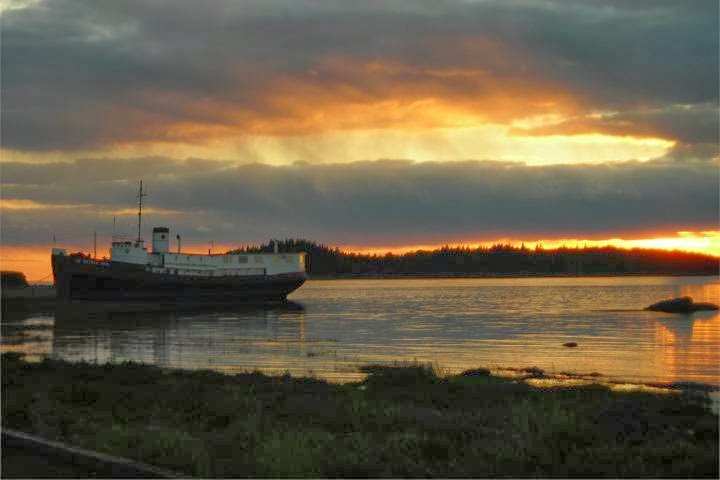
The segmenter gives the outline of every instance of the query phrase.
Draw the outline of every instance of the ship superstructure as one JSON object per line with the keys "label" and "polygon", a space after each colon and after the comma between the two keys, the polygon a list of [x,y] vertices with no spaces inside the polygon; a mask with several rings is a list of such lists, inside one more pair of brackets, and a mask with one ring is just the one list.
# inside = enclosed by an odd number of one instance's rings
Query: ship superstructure
{"label": "ship superstructure", "polygon": [[142,183],[139,195],[138,236],[134,241],[112,239],[109,260],[99,260],[79,254],[68,254],[65,249],[52,248],[52,264],[59,300],[141,300],[198,303],[217,303],[259,301],[281,301],[305,281],[305,253],[251,253],[195,254],[181,252],[178,238],[178,252],[170,252],[170,232],[168,227],[157,227],[153,229],[152,250],[148,252],[141,237],[142,205]]}
{"label": "ship superstructure", "polygon": [[142,242],[120,241],[113,241],[111,245],[111,262],[145,266],[147,271],[151,273],[184,276],[212,277],[273,275],[305,272],[305,253],[245,253],[209,254],[173,253],[169,251],[169,229],[165,227],[155,227],[153,231],[152,251],[148,252]]}

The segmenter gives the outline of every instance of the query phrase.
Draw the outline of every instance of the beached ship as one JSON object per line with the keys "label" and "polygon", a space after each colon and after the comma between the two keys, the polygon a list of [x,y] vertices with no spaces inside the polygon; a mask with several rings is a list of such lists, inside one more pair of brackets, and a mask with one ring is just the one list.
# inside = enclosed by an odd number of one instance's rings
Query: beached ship
{"label": "beached ship", "polygon": [[165,227],[153,228],[152,250],[148,252],[140,235],[143,195],[141,186],[139,197],[138,236],[134,241],[112,240],[109,259],[98,259],[80,254],[69,254],[65,249],[53,248],[51,259],[58,300],[139,301],[198,304],[216,304],[284,301],[287,295],[301,286],[306,278],[304,253],[281,253],[277,252],[261,253],[194,254],[181,252],[178,240],[178,252],[170,252],[170,231]]}

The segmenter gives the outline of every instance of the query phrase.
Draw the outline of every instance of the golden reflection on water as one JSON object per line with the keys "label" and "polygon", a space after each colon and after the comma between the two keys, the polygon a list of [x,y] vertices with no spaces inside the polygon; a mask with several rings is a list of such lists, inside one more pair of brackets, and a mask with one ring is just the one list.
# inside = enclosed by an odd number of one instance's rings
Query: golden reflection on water
{"label": "golden reflection on water", "polygon": [[549,378],[534,378],[526,379],[525,383],[537,388],[551,389],[552,388],[560,388],[579,387],[593,385],[600,385],[608,387],[610,390],[618,392],[640,392],[660,394],[677,394],[682,393],[680,389],[637,383],[623,382],[610,382],[597,378],[580,378],[553,377]]}
{"label": "golden reflection on water", "polygon": [[4,309],[2,313],[0,352],[11,352],[22,353],[28,361],[40,361],[44,356],[52,352],[53,329],[54,321],[50,313],[33,313]]}
{"label": "golden reflection on water", "polygon": [[[675,314],[655,313],[655,342],[658,347],[656,358],[665,381],[671,382],[682,380],[688,370],[697,371],[713,371],[711,375],[701,375],[697,380],[716,383],[720,374],[720,316],[718,312],[706,311],[687,315]],[[702,285],[683,285],[680,289],[681,296],[690,296],[697,302],[706,302],[717,303],[720,296],[720,283],[709,283]]]}
{"label": "golden reflection on water", "polygon": [[[267,373],[318,377],[337,382],[357,381],[365,377],[357,368],[372,363],[414,362],[433,365],[440,374],[454,374],[477,367],[491,368],[500,375],[501,367],[537,367],[549,373],[603,373],[603,380],[621,379],[636,382],[662,382],[693,381],[720,384],[720,317],[717,312],[699,312],[689,316],[642,311],[643,306],[671,296],[690,295],[697,301],[719,302],[720,284],[716,279],[661,277],[600,278],[391,280],[309,282],[295,297],[302,304],[289,308],[190,313],[106,312],[84,311],[56,312],[55,317],[33,314],[3,318],[3,351],[25,352],[39,359],[44,353],[74,361],[82,359],[97,363],[132,360],[174,368],[212,368],[229,374],[257,370]],[[26,331],[37,341],[17,343],[15,327],[45,322],[51,330]],[[562,346],[565,342],[577,342],[575,349]],[[569,383],[584,381],[575,377],[566,379]]]}
{"label": "golden reflection on water", "polygon": [[720,303],[720,283],[718,283],[716,278],[715,282],[699,284],[680,285],[681,296],[691,296],[695,302],[701,302]]}

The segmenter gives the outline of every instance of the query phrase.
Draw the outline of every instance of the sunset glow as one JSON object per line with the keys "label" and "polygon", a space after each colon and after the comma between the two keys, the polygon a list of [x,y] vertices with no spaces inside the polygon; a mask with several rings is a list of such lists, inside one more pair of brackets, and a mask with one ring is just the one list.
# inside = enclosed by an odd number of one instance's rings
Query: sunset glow
{"label": "sunset glow", "polygon": [[[500,238],[491,241],[450,243],[449,248],[464,247],[470,248],[487,247],[500,244],[518,247],[522,245],[529,249],[541,248],[550,250],[563,247],[574,248],[610,246],[625,249],[637,248],[692,252],[716,256],[720,260],[720,231],[707,231],[705,232],[680,232],[674,237],[635,239],[625,239],[617,238],[601,240],[559,239],[525,241],[517,239]],[[0,250],[0,269],[5,270],[23,271],[29,280],[45,282],[51,282],[50,252],[53,245],[25,247],[3,246]],[[341,250],[349,253],[368,254],[372,255],[401,254],[419,251],[431,251],[443,248],[443,244],[436,245],[401,245],[381,247],[341,246]],[[225,243],[189,242],[181,246],[184,253],[207,254],[212,248],[212,253],[219,254],[244,246]],[[92,254],[91,238],[89,243],[72,247],[61,246],[72,252],[82,252],[86,254]],[[98,258],[109,257],[109,247],[98,244]],[[176,242],[171,242],[171,250],[176,249]]]}
{"label": "sunset glow", "polygon": [[260,244],[274,238],[305,238],[350,251],[383,254],[461,245],[592,246],[677,250],[719,255],[718,59],[716,2],[621,3],[609,8],[596,2],[509,2],[500,0],[431,2],[224,2],[207,8],[180,0],[169,7],[143,2],[120,9],[82,2],[34,0],[3,7],[3,124],[0,166],[0,211],[3,268],[26,269],[31,279],[49,274],[46,253],[53,241],[87,251],[94,231],[107,243],[111,233],[136,236],[136,191],[141,179],[147,190],[144,226],[164,225],[198,245]]}
{"label": "sunset glow", "polygon": [[[412,159],[419,162],[477,159],[491,159],[521,162],[530,165],[617,162],[632,160],[647,160],[664,155],[675,145],[675,141],[661,138],[645,138],[596,133],[592,134],[529,136],[506,125],[469,122],[465,123],[454,116],[457,126],[415,129],[366,129],[294,135],[270,135],[246,134],[232,130],[219,137],[208,135],[197,141],[125,143],[102,150],[73,151],[65,153],[53,152],[33,155],[32,162],[68,161],[79,156],[94,157],[109,152],[120,157],[133,157],[145,155],[169,155],[180,158],[203,158],[221,161],[236,158],[239,151],[245,160],[276,165],[288,165],[298,162],[326,163],[351,162],[379,158]],[[16,152],[7,152],[7,159],[17,158],[26,161],[26,156]],[[393,110],[393,106],[383,107]]]}
{"label": "sunset glow", "polygon": [[[525,240],[501,238],[490,241],[453,243],[446,245],[452,248],[458,248],[465,247],[469,248],[488,247],[499,244],[510,245],[517,247],[522,245],[530,249],[541,248],[550,250],[565,247],[569,248],[602,247],[609,246],[624,249],[640,248],[645,249],[673,250],[706,254],[720,257],[720,232],[714,231],[706,232],[678,232],[678,236],[674,237],[635,239],[629,239],[615,238],[598,240],[578,239],[563,239]],[[364,247],[350,246],[342,247],[343,251],[367,254],[385,255],[390,252],[394,254],[400,254],[418,251],[430,251],[442,248],[445,244],[438,245],[413,245],[378,247]]]}
{"label": "sunset glow", "polygon": [[501,477],[716,477],[720,396],[720,6],[719,0],[370,0],[174,0],[168,1],[0,0],[0,261],[3,368],[6,408],[3,426],[141,463],[81,465],[67,457],[34,463],[34,452],[10,447],[6,470],[53,477],[60,472],[253,477]]}

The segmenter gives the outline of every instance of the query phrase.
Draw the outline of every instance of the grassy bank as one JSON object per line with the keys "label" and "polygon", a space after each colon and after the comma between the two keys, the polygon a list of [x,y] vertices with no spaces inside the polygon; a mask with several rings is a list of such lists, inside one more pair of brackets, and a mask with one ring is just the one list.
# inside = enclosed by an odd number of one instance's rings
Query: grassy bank
{"label": "grassy bank", "polygon": [[23,362],[16,354],[2,355],[2,425],[80,446],[135,459],[189,475],[237,477],[460,476],[511,476],[718,477],[718,417],[710,412],[702,398],[686,394],[615,393],[598,386],[570,389],[542,390],[487,375],[484,371],[442,379],[423,367],[369,368],[369,379],[361,384],[335,385],[316,380],[255,374],[228,376],[212,372],[173,371],[133,364],[95,366],[47,360],[36,364]]}

